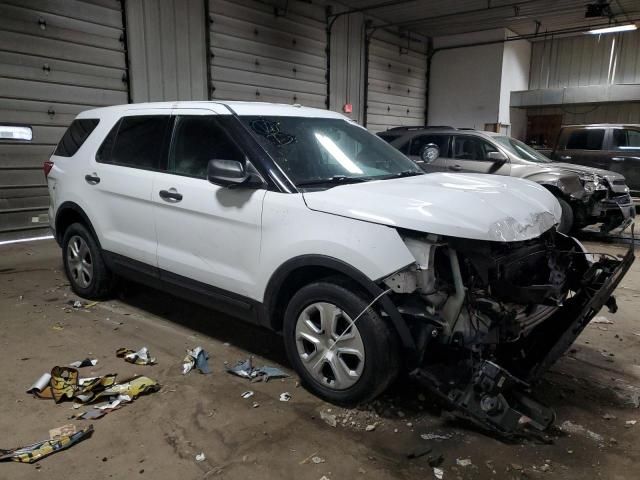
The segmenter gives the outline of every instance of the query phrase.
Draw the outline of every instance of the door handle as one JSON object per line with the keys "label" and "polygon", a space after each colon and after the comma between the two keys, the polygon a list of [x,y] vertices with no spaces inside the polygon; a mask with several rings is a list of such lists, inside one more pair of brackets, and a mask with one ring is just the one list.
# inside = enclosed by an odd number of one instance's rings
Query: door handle
{"label": "door handle", "polygon": [[85,180],[88,184],[93,185],[100,183],[100,177],[98,177],[95,173],[91,175],[85,175]]}
{"label": "door handle", "polygon": [[449,165],[448,169],[454,171],[459,171],[463,168],[458,164],[455,164],[450,166]]}
{"label": "door handle", "polygon": [[182,194],[178,193],[173,187],[172,189],[166,190],[160,190],[159,195],[161,198],[167,201],[173,202],[177,202],[181,201],[183,197]]}
{"label": "door handle", "polygon": [[625,157],[612,157],[611,160],[617,162],[621,162],[625,160]]}
{"label": "door handle", "polygon": [[565,155],[561,155],[560,158],[562,160],[571,160],[572,158],[572,156]]}

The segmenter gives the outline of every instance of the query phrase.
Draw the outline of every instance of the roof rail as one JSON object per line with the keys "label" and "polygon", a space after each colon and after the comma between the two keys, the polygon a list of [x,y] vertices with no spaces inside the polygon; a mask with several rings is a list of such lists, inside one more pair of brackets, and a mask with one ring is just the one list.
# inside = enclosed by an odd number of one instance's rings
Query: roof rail
{"label": "roof rail", "polygon": [[427,126],[405,126],[393,127],[386,130],[387,132],[396,131],[420,130],[429,129],[456,129],[455,127],[442,125],[429,125]]}

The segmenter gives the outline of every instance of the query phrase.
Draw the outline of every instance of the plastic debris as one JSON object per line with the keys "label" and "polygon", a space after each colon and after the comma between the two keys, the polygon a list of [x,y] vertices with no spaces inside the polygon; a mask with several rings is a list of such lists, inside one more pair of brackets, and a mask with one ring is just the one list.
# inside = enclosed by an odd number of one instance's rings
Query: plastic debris
{"label": "plastic debris", "polygon": [[320,412],[320,416],[323,421],[332,427],[336,427],[337,425],[337,420],[336,415],[331,414],[324,412]]}
{"label": "plastic debris", "polygon": [[274,367],[265,366],[257,368],[252,365],[252,360],[250,357],[249,359],[240,361],[233,367],[227,368],[227,372],[241,377],[250,379],[252,381],[267,381],[276,378],[285,378],[290,376],[278,368]]}
{"label": "plastic debris", "polygon": [[201,462],[205,460],[206,458],[205,454],[202,452],[195,456],[195,459],[197,462]]}
{"label": "plastic debris", "polygon": [[94,366],[98,363],[98,359],[92,359],[86,358],[85,360],[73,362],[69,364],[70,367],[79,368]]}
{"label": "plastic debris", "polygon": [[625,427],[627,427],[628,428],[633,426],[636,425],[637,421],[638,420],[629,420],[625,422]]}
{"label": "plastic debris", "polygon": [[377,423],[373,423],[375,424],[370,424],[365,427],[365,431],[370,432],[375,430],[377,426]]}
{"label": "plastic debris", "polygon": [[253,396],[254,394],[254,392],[252,391],[246,391],[241,394],[241,396],[242,398],[247,399]]}
{"label": "plastic debris", "polygon": [[138,365],[153,365],[156,363],[156,359],[150,356],[149,352],[147,347],[142,347],[140,350],[136,351],[124,348],[119,348],[116,352],[116,356],[120,358],[124,358],[126,362],[132,363]]}
{"label": "plastic debris", "polygon": [[253,402],[252,407],[253,408],[257,408],[261,405],[257,402]]}
{"label": "plastic debris", "polygon": [[33,395],[40,396],[45,389],[49,388],[50,385],[51,375],[50,373],[43,373],[26,392]]}
{"label": "plastic debris", "polygon": [[76,426],[72,424],[69,424],[58,427],[49,430],[49,436],[50,440],[57,440],[63,437],[67,436],[71,436],[77,432]]}
{"label": "plastic debris", "polygon": [[457,458],[456,460],[456,464],[459,466],[463,467],[467,467],[472,465],[472,463],[471,459],[468,458],[464,459]]}
{"label": "plastic debris", "polygon": [[313,456],[311,459],[311,461],[315,464],[325,463],[325,459],[321,457],[317,456]]}
{"label": "plastic debris", "polygon": [[587,429],[581,425],[572,422],[568,420],[565,421],[559,426],[560,430],[566,433],[582,435],[587,437],[597,442],[601,442],[605,440],[603,436],[592,431]]}
{"label": "plastic debris", "polygon": [[614,324],[614,322],[606,317],[604,316],[597,316],[593,318],[590,323],[599,324]]}
{"label": "plastic debris", "polygon": [[434,467],[433,470],[434,477],[439,480],[442,480],[444,477],[444,470],[440,468],[436,467]]}
{"label": "plastic debris", "polygon": [[281,402],[289,402],[291,398],[291,394],[289,392],[285,392],[280,394],[280,398],[279,398]]}
{"label": "plastic debris", "polygon": [[79,300],[69,300],[67,303],[73,307],[75,309],[79,309],[83,307],[83,303]]}
{"label": "plastic debris", "polygon": [[450,439],[452,436],[451,434],[441,435],[443,434],[429,433],[424,433],[426,434],[421,434],[420,437],[425,440],[438,440],[436,441],[446,440]]}
{"label": "plastic debris", "polygon": [[93,425],[89,425],[88,427],[70,435],[64,435],[54,440],[51,439],[39,442],[23,447],[8,450],[0,449],[0,461],[12,461],[24,463],[34,463],[52,454],[70,447],[84,439],[89,437],[93,431]]}
{"label": "plastic debris", "polygon": [[209,354],[201,347],[197,347],[191,350],[187,350],[187,354],[183,361],[183,367],[182,374],[185,375],[191,371],[194,367],[198,369],[202,374],[208,374],[212,373],[210,369],[208,364]]}

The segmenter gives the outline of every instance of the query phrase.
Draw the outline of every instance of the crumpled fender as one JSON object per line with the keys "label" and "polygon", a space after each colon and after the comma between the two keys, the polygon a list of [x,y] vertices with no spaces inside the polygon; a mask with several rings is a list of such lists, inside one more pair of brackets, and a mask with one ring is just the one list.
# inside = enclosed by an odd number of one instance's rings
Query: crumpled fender
{"label": "crumpled fender", "polygon": [[533,174],[524,178],[544,186],[550,186],[558,189],[564,195],[573,199],[582,200],[586,198],[590,195],[584,188],[579,178],[579,176],[573,173],[562,173],[550,171],[548,172],[541,172]]}

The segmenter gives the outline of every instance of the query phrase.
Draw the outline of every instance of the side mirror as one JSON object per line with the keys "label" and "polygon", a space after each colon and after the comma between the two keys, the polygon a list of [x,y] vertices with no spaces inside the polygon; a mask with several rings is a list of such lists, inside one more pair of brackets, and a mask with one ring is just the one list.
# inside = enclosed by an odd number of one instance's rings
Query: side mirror
{"label": "side mirror", "polygon": [[491,161],[493,162],[495,167],[499,167],[503,165],[507,162],[508,159],[506,155],[501,152],[497,151],[491,151],[493,152],[488,152],[487,156],[487,160]]}
{"label": "side mirror", "polygon": [[208,162],[207,176],[208,182],[225,187],[236,187],[259,188],[263,186],[265,182],[250,162],[242,162],[235,160],[213,159]]}
{"label": "side mirror", "polygon": [[440,151],[438,146],[433,143],[429,143],[423,147],[420,153],[421,158],[424,163],[429,164],[436,160],[440,155]]}

